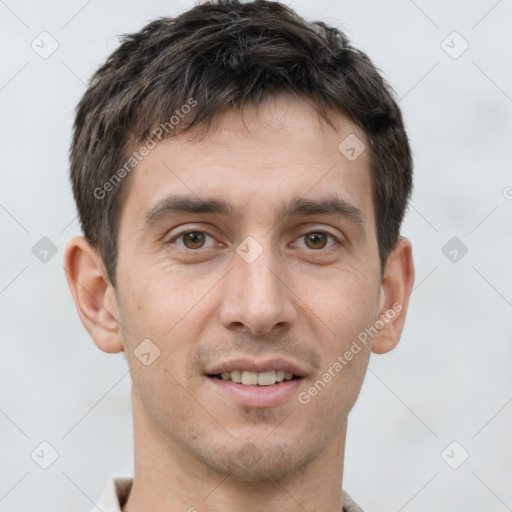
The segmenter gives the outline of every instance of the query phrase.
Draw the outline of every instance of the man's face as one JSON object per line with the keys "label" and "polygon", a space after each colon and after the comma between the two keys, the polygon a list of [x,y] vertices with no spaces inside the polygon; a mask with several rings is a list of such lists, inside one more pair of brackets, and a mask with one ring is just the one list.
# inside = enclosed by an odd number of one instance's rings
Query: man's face
{"label": "man's face", "polygon": [[[317,117],[315,110],[299,99],[280,97],[256,111],[231,111],[218,118],[207,137],[196,143],[183,136],[158,144],[133,172],[121,213],[116,289],[120,324],[124,327],[125,351],[132,375],[135,411],[147,428],[184,461],[198,461],[223,474],[244,479],[280,478],[298,470],[340,440],[348,414],[358,395],[366,370],[371,347],[370,342],[306,404],[298,400],[350,347],[359,334],[376,321],[382,303],[380,272],[367,150],[352,162],[337,147],[351,132],[367,144],[360,129],[340,115],[337,133]],[[228,204],[232,211],[189,211],[176,209],[178,197],[195,202],[215,200]],[[142,363],[133,352],[147,338],[144,346],[153,358],[156,344],[161,353],[149,366]],[[283,372],[294,373],[295,378],[271,385]],[[246,383],[260,377],[261,386],[234,382],[242,377]],[[337,206],[330,211],[319,211],[318,204]],[[304,207],[285,213],[293,205]]]}

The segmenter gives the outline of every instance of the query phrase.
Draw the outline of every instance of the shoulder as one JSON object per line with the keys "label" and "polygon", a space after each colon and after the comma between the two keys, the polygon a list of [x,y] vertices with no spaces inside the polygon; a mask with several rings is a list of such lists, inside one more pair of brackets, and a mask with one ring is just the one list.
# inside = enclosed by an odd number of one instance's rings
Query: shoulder
{"label": "shoulder", "polygon": [[346,491],[343,491],[343,512],[364,512],[362,508],[354,501]]}
{"label": "shoulder", "polygon": [[129,477],[113,477],[107,483],[99,502],[94,510],[96,511],[98,508],[104,512],[121,512],[121,508],[126,502],[132,487],[133,478]]}

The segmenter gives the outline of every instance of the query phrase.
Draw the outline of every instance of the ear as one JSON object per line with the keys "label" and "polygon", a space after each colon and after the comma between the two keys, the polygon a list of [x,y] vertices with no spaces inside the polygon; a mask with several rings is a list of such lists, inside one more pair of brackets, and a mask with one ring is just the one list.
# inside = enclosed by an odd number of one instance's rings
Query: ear
{"label": "ear", "polygon": [[379,301],[379,313],[376,323],[380,320],[384,325],[374,337],[371,351],[378,354],[386,353],[395,348],[399,341],[405,321],[406,313],[414,281],[414,267],[411,242],[406,238],[400,237],[389,255],[381,285],[381,291]]}
{"label": "ear", "polygon": [[117,319],[119,318],[115,291],[108,278],[102,259],[96,250],[87,241],[84,237],[75,237],[67,245],[65,253],[64,266],[67,281],[79,315],[83,324],[97,346],[103,351],[109,353],[116,353],[123,350],[121,327]]}

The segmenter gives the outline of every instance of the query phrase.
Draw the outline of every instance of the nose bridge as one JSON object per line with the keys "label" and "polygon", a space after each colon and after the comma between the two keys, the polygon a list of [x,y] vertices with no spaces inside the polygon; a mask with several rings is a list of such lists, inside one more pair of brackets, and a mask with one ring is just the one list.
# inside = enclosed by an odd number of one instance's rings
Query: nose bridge
{"label": "nose bridge", "polygon": [[291,297],[290,292],[281,280],[285,276],[280,276],[281,263],[278,255],[273,252],[270,241],[264,244],[252,237],[247,237],[236,249],[234,256],[232,271],[228,274],[229,278],[223,299],[221,315],[221,320],[226,327],[242,324],[256,334],[263,334],[269,331],[277,324],[290,323],[296,314]]}

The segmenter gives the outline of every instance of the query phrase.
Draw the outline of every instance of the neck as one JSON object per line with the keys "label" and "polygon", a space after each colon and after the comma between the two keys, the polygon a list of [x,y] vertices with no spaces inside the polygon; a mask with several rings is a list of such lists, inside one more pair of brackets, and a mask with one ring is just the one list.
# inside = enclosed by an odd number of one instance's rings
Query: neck
{"label": "neck", "polygon": [[342,484],[346,423],[335,438],[317,458],[301,469],[279,480],[243,481],[217,473],[202,463],[185,447],[166,436],[153,424],[134,394],[132,398],[133,408],[135,471],[134,479],[128,502],[122,507],[122,512],[139,512],[145,510],[156,512],[200,511],[217,512],[276,510],[283,512],[302,512],[306,510],[320,510],[330,512],[341,512],[343,507]]}

